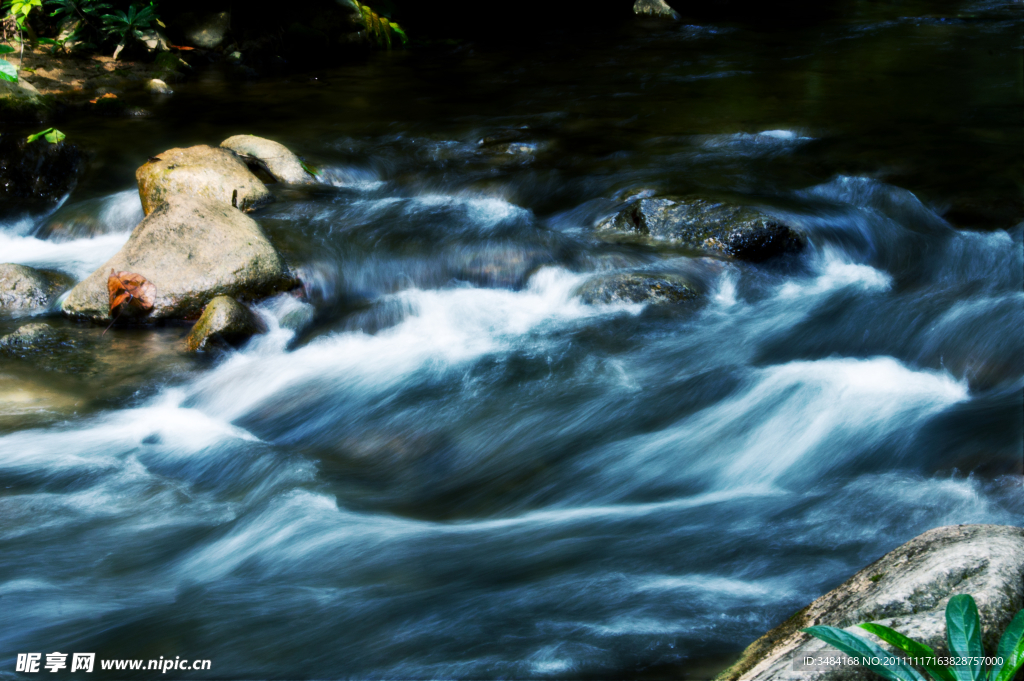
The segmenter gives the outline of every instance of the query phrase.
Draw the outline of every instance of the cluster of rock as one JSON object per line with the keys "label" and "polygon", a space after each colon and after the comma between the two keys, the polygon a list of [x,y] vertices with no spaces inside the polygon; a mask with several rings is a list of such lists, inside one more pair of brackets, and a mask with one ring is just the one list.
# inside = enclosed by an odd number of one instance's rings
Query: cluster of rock
{"label": "cluster of rock", "polygon": [[[800,252],[806,245],[806,238],[794,227],[779,219],[751,207],[710,200],[702,197],[650,196],[640,194],[629,198],[616,214],[597,222],[595,234],[606,241],[636,244],[660,250],[668,250],[682,255],[759,263],[776,257]],[[702,286],[681,273],[654,273],[646,270],[597,275],[584,283],[576,293],[586,303],[633,302],[655,304],[672,304],[699,298]]]}
{"label": "cluster of rock", "polygon": [[[118,312],[122,321],[198,320],[187,342],[189,350],[204,349],[212,339],[232,343],[264,330],[258,318],[238,301],[252,301],[294,288],[298,283],[257,222],[245,213],[274,200],[262,181],[249,168],[256,167],[267,180],[293,184],[315,184],[316,178],[300,160],[282,144],[247,135],[231,137],[219,149],[203,145],[184,149],[171,149],[151,159],[136,172],[144,216],[120,251],[93,273],[73,287],[61,303],[61,310],[69,316],[109,323],[112,317],[108,280],[112,271],[140,274],[157,289],[151,308],[140,310],[125,305]],[[18,265],[0,265],[0,309],[27,310],[47,307],[69,286],[68,278]]]}
{"label": "cluster of rock", "polygon": [[864,681],[881,678],[862,666],[840,666],[808,668],[800,665],[805,658],[842,657],[839,652],[801,630],[818,624],[841,628],[889,649],[887,645],[857,625],[869,622],[885,625],[933,648],[939,656],[947,656],[945,608],[952,595],[971,594],[979,608],[986,650],[995,651],[1002,632],[1024,605],[1024,528],[993,525],[962,525],[935,528],[908,542],[869,565],[839,587],[816,600],[750,645],[734,665],[720,674],[715,681]]}

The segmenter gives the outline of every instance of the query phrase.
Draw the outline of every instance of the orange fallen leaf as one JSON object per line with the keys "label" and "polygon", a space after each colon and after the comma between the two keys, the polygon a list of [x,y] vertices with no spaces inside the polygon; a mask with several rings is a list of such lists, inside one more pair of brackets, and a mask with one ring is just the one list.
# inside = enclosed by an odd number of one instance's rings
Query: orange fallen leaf
{"label": "orange fallen leaf", "polygon": [[193,47],[187,46],[169,45],[170,48],[179,50],[184,51],[190,51],[196,49]]}
{"label": "orange fallen leaf", "polygon": [[118,308],[122,308],[121,312],[128,308],[140,311],[147,311],[152,309],[155,303],[156,291],[155,285],[140,274],[128,272],[116,272],[112,269],[108,281],[108,290],[110,301],[110,311],[112,315]]}
{"label": "orange fallen leaf", "polygon": [[100,97],[89,100],[91,104],[95,104],[102,99],[106,99],[117,98],[117,95],[113,93],[106,93]]}

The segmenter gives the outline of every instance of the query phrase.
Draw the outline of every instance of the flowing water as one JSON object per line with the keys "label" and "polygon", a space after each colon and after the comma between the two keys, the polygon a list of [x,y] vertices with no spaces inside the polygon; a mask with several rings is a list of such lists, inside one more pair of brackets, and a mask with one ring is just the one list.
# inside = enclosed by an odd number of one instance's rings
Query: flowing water
{"label": "flowing water", "polygon": [[[56,268],[81,279],[117,251],[141,216],[133,170],[156,152],[250,132],[279,139],[320,167],[331,185],[312,191],[275,188],[279,200],[255,216],[304,282],[301,295],[281,295],[256,306],[271,330],[235,352],[196,357],[181,352],[187,326],[110,330],[64,320],[57,314],[0,318],[0,335],[30,321],[52,324],[68,339],[63,350],[31,360],[0,356],[0,676],[12,674],[16,652],[92,651],[102,658],[206,657],[213,667],[188,678],[515,678],[710,677],[755,638],[880,555],[932,527],[960,523],[1024,524],[1021,460],[1024,437],[1024,224],[1021,219],[1024,82],[1020,3],[945,5],[854,3],[847,14],[810,27],[760,29],[719,24],[632,24],[588,37],[564,35],[527,53],[462,46],[374,55],[364,64],[284,79],[236,83],[210,70],[169,98],[145,102],[157,115],[141,120],[71,119],[61,126],[91,157],[79,186],[53,215],[11,216],[0,229],[0,260]],[[593,225],[639,190],[710,195],[757,205],[799,226],[810,242],[803,254],[751,265],[596,239]],[[572,293],[593,272],[648,267],[684,273],[703,289],[695,306],[584,305]]]}

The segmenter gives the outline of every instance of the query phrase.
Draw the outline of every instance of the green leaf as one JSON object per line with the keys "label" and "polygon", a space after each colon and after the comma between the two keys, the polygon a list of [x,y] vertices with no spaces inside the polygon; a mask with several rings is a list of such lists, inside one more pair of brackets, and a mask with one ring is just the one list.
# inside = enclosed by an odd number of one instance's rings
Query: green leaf
{"label": "green leaf", "polygon": [[47,141],[54,144],[61,142],[66,138],[66,135],[60,131],[55,129],[52,129],[44,136]]}
{"label": "green leaf", "polygon": [[15,48],[12,47],[8,45],[0,45],[0,54],[4,54],[11,53],[15,52]]}
{"label": "green leaf", "polygon": [[18,81],[17,69],[14,64],[0,58],[0,79],[10,82],[17,83]]}
{"label": "green leaf", "polygon": [[993,681],[1009,681],[1024,662],[1024,610],[1020,610],[1015,616],[1003,634],[998,646],[997,657],[1003,658],[1003,663],[994,665],[990,675]]}
{"label": "green leaf", "polygon": [[408,38],[406,34],[402,28],[396,23],[390,21],[390,27],[393,32],[400,36],[403,44],[408,43]]}
{"label": "green leaf", "polygon": [[[841,629],[827,626],[815,626],[802,630],[829,644],[852,657],[856,657],[861,659],[878,657],[883,659],[894,657],[877,645]],[[861,664],[889,681],[925,681],[924,677],[912,667],[901,661],[899,663],[887,665],[883,664]]]}
{"label": "green leaf", "polygon": [[[903,651],[912,657],[935,658],[935,652],[931,647],[909,638],[886,626],[873,623],[866,623],[858,625],[879,638]],[[954,675],[945,665],[932,664],[923,666],[936,679],[940,681],[957,681]]]}
{"label": "green leaf", "polygon": [[[951,655],[955,657],[981,658],[984,654],[981,639],[981,628],[979,615],[975,601],[969,594],[962,594],[951,597],[946,607],[947,641]],[[969,660],[969,664],[953,666],[953,671],[959,681],[978,681],[984,669],[980,659]]]}
{"label": "green leaf", "polygon": [[28,136],[26,140],[27,143],[32,143],[48,134],[54,130],[53,128],[48,128],[44,130],[34,134]]}

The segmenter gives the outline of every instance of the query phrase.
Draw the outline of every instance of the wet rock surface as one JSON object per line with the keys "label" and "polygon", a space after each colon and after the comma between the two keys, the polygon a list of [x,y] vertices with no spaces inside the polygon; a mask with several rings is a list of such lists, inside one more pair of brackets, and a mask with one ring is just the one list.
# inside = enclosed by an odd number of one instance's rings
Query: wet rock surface
{"label": "wet rock surface", "polygon": [[578,288],[575,294],[586,304],[630,303],[671,304],[698,299],[699,293],[695,286],[684,277],[675,274],[628,272],[602,275],[591,278]]}
{"label": "wet rock surface", "polygon": [[704,253],[754,262],[762,261],[777,255],[800,251],[804,245],[803,237],[791,227],[755,209],[715,202],[700,198],[641,198],[632,202],[618,214],[599,223],[597,229],[599,234],[639,237],[654,243],[666,243]]}
{"label": "wet rock surface", "polygon": [[927,532],[882,557],[837,588],[818,599],[749,646],[740,661],[717,677],[717,681],[768,681],[794,679],[858,681],[879,678],[862,667],[799,671],[793,669],[793,658],[838,654],[823,642],[799,631],[809,626],[826,625],[842,628],[881,645],[880,641],[856,625],[867,622],[880,623],[932,647],[940,655],[949,654],[945,642],[945,605],[956,594],[972,594],[980,611],[986,650],[995,650],[1002,631],[1024,604],[1024,528],[998,525],[963,525],[942,527]]}
{"label": "wet rock surface", "polygon": [[235,135],[222,142],[221,147],[232,151],[251,166],[255,165],[267,173],[276,181],[291,184],[317,184],[317,180],[306,168],[301,160],[285,146],[277,142],[251,135]]}
{"label": "wet rock surface", "polygon": [[53,208],[76,186],[83,163],[81,154],[75,145],[65,142],[53,144],[41,139],[29,144],[23,135],[0,134],[0,218],[30,211],[40,211]]}
{"label": "wet rock surface", "polygon": [[227,296],[217,296],[207,305],[202,315],[193,327],[186,341],[186,348],[192,352],[207,349],[212,346],[232,346],[240,344],[252,336],[266,331],[265,326],[255,314],[232,298]]}
{"label": "wet rock surface", "polygon": [[144,211],[147,215],[174,195],[200,197],[219,202],[229,207],[234,206],[241,210],[249,211],[272,201],[273,197],[259,180],[234,153],[226,149],[214,148],[204,144],[187,148],[173,148],[153,157],[136,171],[140,197]]}
{"label": "wet rock surface", "polygon": [[103,320],[110,319],[107,280],[111,270],[139,273],[156,286],[156,300],[153,308],[147,315],[150,319],[169,318],[186,319],[198,317],[208,302],[219,295],[255,299],[293,287],[295,282],[283,260],[257,223],[240,211],[222,203],[202,198],[177,197],[161,205],[138,225],[125,245],[117,254],[71,291],[62,306],[64,312],[73,316]]}
{"label": "wet rock surface", "polygon": [[73,285],[73,280],[62,273],[38,270],[27,266],[7,263],[0,265],[0,311],[28,311],[45,308],[58,296]]}

